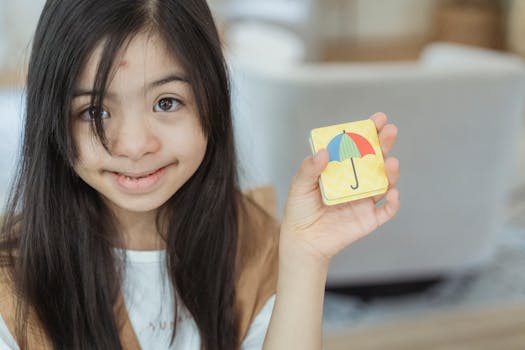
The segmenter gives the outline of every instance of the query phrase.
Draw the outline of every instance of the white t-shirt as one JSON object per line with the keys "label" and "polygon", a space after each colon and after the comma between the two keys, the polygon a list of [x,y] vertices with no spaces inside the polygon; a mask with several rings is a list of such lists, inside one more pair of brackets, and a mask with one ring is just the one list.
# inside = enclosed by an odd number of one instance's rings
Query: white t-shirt
{"label": "white t-shirt", "polygon": [[[123,283],[124,298],[130,320],[142,349],[200,350],[201,341],[196,324],[187,310],[183,307],[179,309],[178,322],[175,323],[173,310],[174,306],[173,289],[165,269],[165,251],[125,251],[126,257],[126,271]],[[261,350],[268,327],[275,299],[273,295],[266,303],[252,323],[242,344],[241,350]],[[19,349],[0,314],[0,350],[7,349]],[[177,324],[175,339],[171,347],[169,345],[173,328]]]}

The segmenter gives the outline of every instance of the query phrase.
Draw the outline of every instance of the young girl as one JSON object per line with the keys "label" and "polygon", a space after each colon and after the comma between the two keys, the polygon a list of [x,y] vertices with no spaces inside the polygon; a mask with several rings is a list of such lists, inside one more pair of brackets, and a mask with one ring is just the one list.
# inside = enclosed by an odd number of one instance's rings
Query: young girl
{"label": "young girl", "polygon": [[[385,164],[390,185],[384,206],[377,206],[382,196],[331,207],[323,206],[317,180],[329,161],[325,150],[305,159],[293,181],[280,228],[252,197],[240,193],[237,179],[228,80],[217,32],[205,0],[48,0],[36,30],[28,72],[26,120],[19,174],[4,219],[0,252],[0,348],[43,349],[304,349],[320,349],[323,294],[329,262],[337,252],[392,218],[400,203],[395,187],[399,172],[397,159],[387,158]],[[373,115],[384,154],[388,154],[396,138],[396,129],[383,114]]]}

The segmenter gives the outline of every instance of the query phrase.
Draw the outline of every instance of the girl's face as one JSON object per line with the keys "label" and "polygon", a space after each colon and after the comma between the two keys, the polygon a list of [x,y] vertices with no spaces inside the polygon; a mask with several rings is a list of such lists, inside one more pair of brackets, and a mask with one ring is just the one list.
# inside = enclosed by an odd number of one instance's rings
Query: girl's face
{"label": "girl's face", "polygon": [[94,51],[80,76],[72,103],[73,135],[78,151],[78,159],[75,165],[75,170],[79,177],[100,193],[107,204],[116,211],[139,212],[153,212],[167,201],[196,171],[204,158],[207,142],[202,130],[191,87],[185,80],[185,74],[180,65],[167,51],[158,37],[141,34],[134,37],[120,57],[115,75],[111,77],[104,102],[103,123],[108,142],[109,154],[92,131],[90,119],[94,109],[90,108],[91,95],[101,48]]}

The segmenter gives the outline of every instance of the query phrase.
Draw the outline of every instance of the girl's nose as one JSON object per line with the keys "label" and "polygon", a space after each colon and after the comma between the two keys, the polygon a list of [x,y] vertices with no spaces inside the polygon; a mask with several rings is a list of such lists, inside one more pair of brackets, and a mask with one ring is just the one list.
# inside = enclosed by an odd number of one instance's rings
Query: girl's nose
{"label": "girl's nose", "polygon": [[159,150],[161,143],[151,126],[144,118],[139,117],[137,118],[128,118],[121,121],[118,127],[114,132],[113,136],[110,140],[110,150],[113,156],[124,157],[128,158],[133,161],[139,160],[146,155],[154,153]]}

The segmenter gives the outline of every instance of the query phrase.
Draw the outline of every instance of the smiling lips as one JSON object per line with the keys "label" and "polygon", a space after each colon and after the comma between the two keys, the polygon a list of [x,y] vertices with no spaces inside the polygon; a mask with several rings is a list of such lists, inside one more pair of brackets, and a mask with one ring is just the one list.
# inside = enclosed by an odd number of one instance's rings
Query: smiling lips
{"label": "smiling lips", "polygon": [[148,192],[154,188],[156,184],[160,181],[162,177],[165,172],[166,166],[157,170],[152,173],[133,174],[127,173],[121,173],[111,172],[116,181],[119,186],[127,192],[132,193],[143,193]]}

